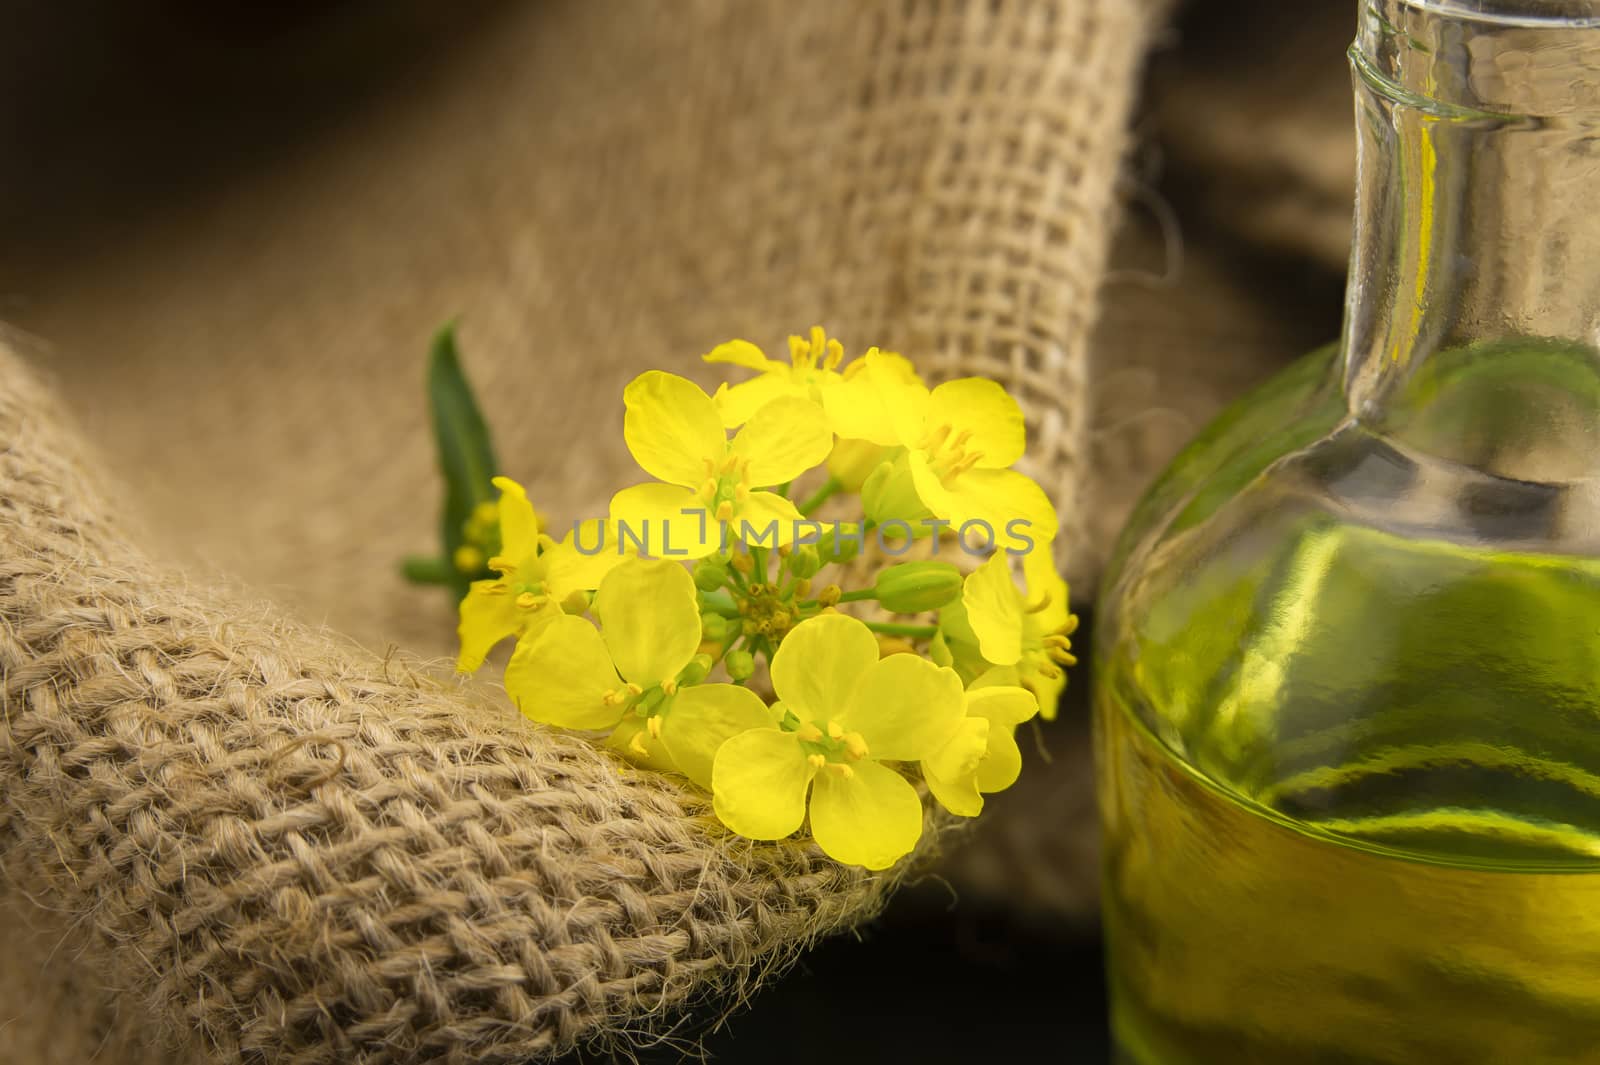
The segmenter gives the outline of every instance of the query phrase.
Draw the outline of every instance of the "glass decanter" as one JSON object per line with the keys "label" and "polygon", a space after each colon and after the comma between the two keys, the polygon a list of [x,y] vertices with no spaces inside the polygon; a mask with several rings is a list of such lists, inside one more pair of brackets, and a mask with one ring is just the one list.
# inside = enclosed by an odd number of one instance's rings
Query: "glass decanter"
{"label": "glass decanter", "polygon": [[1104,918],[1118,1060],[1143,1065],[1282,1064],[1489,1065],[1600,1063],[1600,4],[1526,0],[1362,0],[1352,50],[1359,145],[1357,217],[1342,342],[1305,358],[1223,414],[1177,458],[1140,504],[1113,558],[1096,624],[1096,758],[1104,843]]}

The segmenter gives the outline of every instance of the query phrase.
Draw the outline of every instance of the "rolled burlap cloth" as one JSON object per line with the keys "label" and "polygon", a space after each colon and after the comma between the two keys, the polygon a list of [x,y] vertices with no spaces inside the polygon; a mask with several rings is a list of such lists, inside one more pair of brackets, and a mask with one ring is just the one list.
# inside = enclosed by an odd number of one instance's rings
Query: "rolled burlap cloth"
{"label": "rolled burlap cloth", "polygon": [[[505,465],[552,515],[591,514],[636,474],[620,440],[619,388],[644,367],[681,365],[731,334],[767,343],[819,320],[855,348],[876,342],[911,353],[934,376],[985,372],[1010,386],[1030,411],[1034,467],[1065,511],[1064,549],[1081,545],[1088,337],[1103,269],[1132,84],[1158,5],[1119,1],[764,5],[539,3],[474,9],[466,27],[421,1],[363,7],[319,26],[316,49],[277,45],[196,63],[219,83],[173,97],[195,108],[298,106],[337,112],[288,150],[148,206],[138,195],[246,137],[212,115],[203,145],[180,139],[105,163],[133,199],[96,201],[99,224],[55,245],[39,219],[68,219],[42,191],[9,174],[17,237],[0,250],[0,289],[19,295],[14,318],[53,347],[39,358],[94,447],[81,448],[54,403],[13,356],[0,356],[0,844],[12,917],[57,944],[36,980],[5,982],[0,1060],[133,1060],[182,1052],[217,1061],[519,1060],[593,1040],[626,1041],[709,993],[735,998],[805,942],[873,912],[890,886],[791,844],[752,846],[721,833],[698,797],[516,716],[500,701],[438,681],[389,648],[447,653],[453,626],[447,602],[398,579],[395,559],[432,544],[436,485],[421,389],[422,346],[439,321],[459,312],[468,368],[483,395]],[[363,19],[406,16],[434,46],[390,84],[354,103],[275,91],[364,55]],[[127,79],[97,78],[96,102],[139,96],[149,62],[142,53]]]}
{"label": "rolled burlap cloth", "polygon": [[534,726],[472,689],[427,677],[398,655],[382,659],[219,588],[195,588],[156,567],[116,529],[116,513],[58,405],[9,351],[0,351],[0,530],[0,651],[7,728],[0,749],[0,826],[8,888],[39,909],[25,923],[68,917],[74,947],[95,958],[98,981],[176,1040],[226,1060],[321,1061],[444,1058],[471,1062],[518,1061],[623,1029],[718,988],[737,993],[809,940],[873,913],[897,878],[838,865],[802,843],[753,844],[721,830],[704,795],[672,778],[616,762],[576,735]]}

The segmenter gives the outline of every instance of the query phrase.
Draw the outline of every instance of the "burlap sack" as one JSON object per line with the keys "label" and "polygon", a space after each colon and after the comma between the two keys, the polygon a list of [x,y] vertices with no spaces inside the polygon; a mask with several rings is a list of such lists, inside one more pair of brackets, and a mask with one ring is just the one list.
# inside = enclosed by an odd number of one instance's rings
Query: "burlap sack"
{"label": "burlap sack", "polygon": [[[448,650],[449,604],[396,578],[393,560],[432,541],[434,479],[419,382],[422,339],[448,314],[463,314],[463,343],[508,468],[552,514],[594,513],[630,475],[615,396],[631,374],[740,334],[767,343],[818,320],[857,347],[876,341],[911,353],[933,374],[988,373],[1009,385],[1032,415],[1033,465],[1064,509],[1064,546],[1082,544],[1087,354],[1134,74],[1159,4],[1118,0],[1050,3],[512,5],[477,14],[437,57],[270,164],[119,226],[92,254],[28,262],[18,319],[54,345],[41,362],[96,448],[85,452],[56,403],[13,355],[0,356],[0,652],[7,729],[0,739],[0,839],[15,918],[61,945],[0,1023],[0,1059],[114,1060],[181,1052],[220,1061],[515,1060],[595,1039],[627,1039],[712,991],[734,998],[800,945],[875,911],[894,877],[865,877],[798,845],[751,846],[723,835],[696,796],[441,682],[385,649]],[[211,572],[242,578],[254,592],[230,592]],[[284,607],[366,644],[290,619]]]}

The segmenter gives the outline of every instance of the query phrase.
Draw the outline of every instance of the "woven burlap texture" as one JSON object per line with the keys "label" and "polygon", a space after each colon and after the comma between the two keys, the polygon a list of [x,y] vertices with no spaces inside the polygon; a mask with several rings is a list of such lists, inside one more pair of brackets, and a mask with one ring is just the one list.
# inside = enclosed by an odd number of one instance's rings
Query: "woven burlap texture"
{"label": "woven burlap texture", "polygon": [[[48,370],[99,450],[82,452],[51,402],[12,356],[0,357],[0,655],[7,727],[0,756],[0,844],[18,919],[62,943],[0,1029],[5,1060],[136,1060],[159,1044],[219,1061],[511,1060],[646,1031],[711,989],[733,998],[799,945],[875,911],[891,883],[830,864],[804,845],[749,846],[719,832],[697,797],[424,675],[401,657],[365,651],[204,576],[217,570],[371,646],[446,651],[448,607],[394,577],[394,559],[431,541],[433,472],[418,376],[422,340],[448,313],[463,313],[463,340],[508,467],[553,514],[594,513],[629,475],[614,398],[630,375],[741,333],[768,344],[817,319],[857,347],[874,341],[912,353],[932,374],[989,373],[1027,405],[1036,442],[1030,460],[1066,512],[1065,545],[1075,543],[1086,417],[1085,347],[1107,244],[1131,86],[1156,6],[1117,0],[1052,3],[695,4],[513,4],[423,74],[298,154],[171,215],[152,215],[84,258],[39,267],[24,323],[55,343]],[[83,473],[86,463],[115,487],[115,509]]]}
{"label": "woven burlap texture", "polygon": [[192,1032],[226,1056],[336,1062],[377,1048],[396,1057],[452,1056],[469,1061],[515,1061],[574,1042],[599,1026],[685,1000],[708,982],[740,983],[778,952],[871,911],[890,882],[827,861],[811,846],[748,844],[716,829],[704,797],[670,779],[610,761],[574,735],[523,726],[519,718],[416,674],[402,660],[370,661],[331,635],[161,578],[114,530],[113,512],[91,482],[51,403],[8,354],[0,364],[0,428],[9,444],[0,460],[8,550],[0,569],[7,726],[0,824],[9,879],[43,905],[77,914],[110,942],[123,987],[145,987],[146,1008]]}

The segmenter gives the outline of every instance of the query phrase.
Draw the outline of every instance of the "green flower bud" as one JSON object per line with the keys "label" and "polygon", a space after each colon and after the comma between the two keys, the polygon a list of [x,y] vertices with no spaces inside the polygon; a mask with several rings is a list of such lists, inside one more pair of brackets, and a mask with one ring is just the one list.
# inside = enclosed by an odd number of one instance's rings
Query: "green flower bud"
{"label": "green flower bud", "polygon": [[696,585],[702,591],[710,592],[722,588],[727,580],[727,570],[723,563],[714,557],[699,560],[693,568],[693,578]]}
{"label": "green flower bud", "polygon": [[844,564],[855,558],[864,547],[867,534],[860,523],[838,523],[825,531],[815,546],[820,560],[824,564]]}
{"label": "green flower bud", "polygon": [[917,493],[907,457],[902,453],[894,462],[883,462],[867,480],[863,486],[860,496],[864,511],[869,520],[881,526],[891,522],[906,522],[914,536],[927,530],[922,527],[925,520],[934,516]]}
{"label": "green flower bud", "polygon": [[808,579],[816,574],[823,564],[817,546],[808,544],[798,548],[791,554],[788,560],[788,569],[793,576],[802,579]]}
{"label": "green flower bud", "polygon": [[962,574],[953,564],[934,561],[916,561],[889,566],[877,574],[874,587],[879,602],[887,609],[895,613],[911,614],[939,609],[959,597],[963,586]]}
{"label": "green flower bud", "polygon": [[681,670],[676,679],[679,685],[692,685],[701,683],[709,673],[714,664],[712,657],[702,653],[695,655],[685,667]]}
{"label": "green flower bud", "polygon": [[724,664],[730,677],[736,681],[742,681],[747,679],[754,673],[755,667],[754,655],[742,648],[728,652],[724,659]]}
{"label": "green flower bud", "polygon": [[703,639],[719,642],[727,637],[729,629],[729,620],[721,614],[715,613],[706,613],[701,616],[701,626]]}

